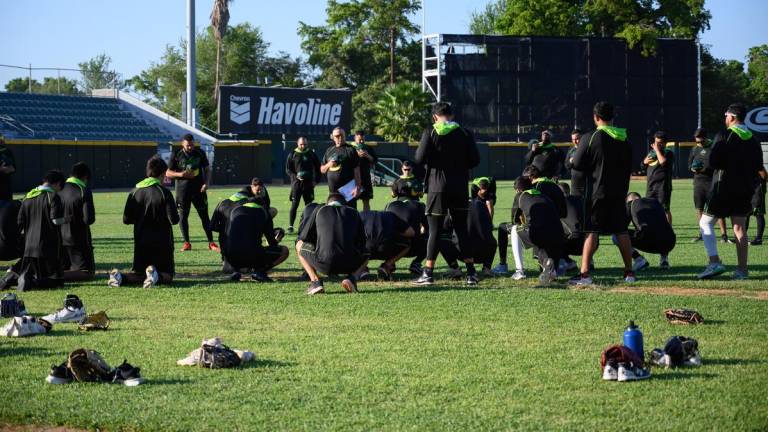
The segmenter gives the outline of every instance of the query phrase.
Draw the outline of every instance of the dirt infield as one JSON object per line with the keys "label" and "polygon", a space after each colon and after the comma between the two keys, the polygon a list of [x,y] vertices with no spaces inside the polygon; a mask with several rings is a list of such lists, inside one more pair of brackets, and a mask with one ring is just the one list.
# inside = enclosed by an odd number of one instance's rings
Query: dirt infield
{"label": "dirt infield", "polygon": [[676,287],[673,286],[669,287],[618,287],[607,290],[607,292],[663,295],[684,296],[720,296],[731,297],[748,298],[760,300],[768,300],[768,291],[755,291],[741,290],[719,289],[710,289],[690,288]]}

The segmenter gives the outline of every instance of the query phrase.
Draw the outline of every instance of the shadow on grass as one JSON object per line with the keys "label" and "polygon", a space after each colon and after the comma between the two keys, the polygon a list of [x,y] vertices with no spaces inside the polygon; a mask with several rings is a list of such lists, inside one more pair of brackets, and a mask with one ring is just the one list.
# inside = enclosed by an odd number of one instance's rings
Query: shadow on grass
{"label": "shadow on grass", "polygon": [[653,374],[652,379],[655,380],[665,380],[672,381],[689,379],[698,378],[715,378],[719,376],[719,375],[711,373],[693,372],[684,372],[681,370],[670,370],[669,372],[662,374]]}
{"label": "shadow on grass", "polygon": [[278,360],[262,359],[257,359],[242,366],[243,369],[252,369],[257,368],[261,369],[272,368],[278,368],[291,367],[296,366],[296,363],[279,361]]}
{"label": "shadow on grass", "polygon": [[715,358],[705,358],[703,363],[707,365],[721,365],[728,366],[751,365],[755,365],[764,364],[768,363],[768,361],[764,360],[756,359],[737,359]]}
{"label": "shadow on grass", "polygon": [[0,346],[0,357],[21,356],[49,356],[55,354],[56,352],[46,348],[34,347],[28,347],[22,346],[16,347]]}
{"label": "shadow on grass", "polygon": [[179,385],[188,384],[194,381],[190,379],[174,378],[162,378],[158,379],[148,378],[145,384],[154,385]]}

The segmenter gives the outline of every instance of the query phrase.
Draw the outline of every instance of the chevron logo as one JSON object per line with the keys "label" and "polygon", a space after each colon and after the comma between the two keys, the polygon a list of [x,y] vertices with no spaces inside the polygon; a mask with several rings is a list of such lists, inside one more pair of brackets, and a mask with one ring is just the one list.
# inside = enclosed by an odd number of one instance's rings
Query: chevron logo
{"label": "chevron logo", "polygon": [[[230,99],[230,117],[231,121],[239,125],[241,125],[249,121],[250,121],[250,97],[238,97],[232,96]],[[234,100],[236,97],[237,101]]]}

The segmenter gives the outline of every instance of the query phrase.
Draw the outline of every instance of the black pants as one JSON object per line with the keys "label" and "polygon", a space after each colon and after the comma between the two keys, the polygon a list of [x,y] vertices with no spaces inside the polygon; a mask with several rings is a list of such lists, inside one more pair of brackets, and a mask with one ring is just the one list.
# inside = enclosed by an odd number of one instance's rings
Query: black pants
{"label": "black pants", "polygon": [[503,265],[507,264],[507,252],[509,241],[510,236],[513,225],[512,223],[501,223],[498,228],[497,235],[498,248],[499,256],[499,263]]}
{"label": "black pants", "polygon": [[176,201],[180,220],[179,224],[182,236],[184,242],[189,242],[189,216],[191,204],[194,206],[201,220],[208,242],[213,242],[213,236],[210,227],[210,221],[208,213],[207,193],[201,192],[184,197],[185,194],[178,194]]}
{"label": "black pants", "polygon": [[[756,234],[753,240],[762,240],[763,238],[765,227],[765,214],[754,214],[757,223],[756,230],[757,228]],[[750,217],[748,216],[745,223],[745,232],[747,232],[749,228]]]}
{"label": "black pants", "polygon": [[291,205],[289,213],[289,226],[293,227],[297,216],[297,210],[301,200],[303,199],[305,207],[314,201],[314,186],[305,184],[299,180],[292,183],[291,188],[290,197]]}
{"label": "black pants", "polygon": [[564,241],[562,237],[539,236],[533,233],[528,229],[524,229],[517,232],[525,248],[533,248],[534,255],[537,257],[541,267],[547,269],[547,260],[551,258],[555,267],[558,265],[559,259],[563,257]]}
{"label": "black pants", "polygon": [[[450,214],[452,219],[454,230],[457,236],[459,244],[459,252],[461,260],[471,257],[471,246],[467,226],[467,209],[451,209]],[[444,220],[445,216],[428,215],[429,235],[427,246],[427,253],[426,260],[431,261],[436,260],[439,250],[439,241],[440,231],[444,224]]]}

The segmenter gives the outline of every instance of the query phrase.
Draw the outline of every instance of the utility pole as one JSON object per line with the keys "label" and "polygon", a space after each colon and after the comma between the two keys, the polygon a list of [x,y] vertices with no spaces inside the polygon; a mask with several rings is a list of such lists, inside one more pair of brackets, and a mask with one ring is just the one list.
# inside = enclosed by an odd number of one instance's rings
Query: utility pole
{"label": "utility pole", "polygon": [[393,25],[390,29],[390,85],[394,85],[395,77],[395,28]]}
{"label": "utility pole", "polygon": [[187,0],[187,52],[186,65],[187,77],[186,81],[187,103],[187,124],[195,128],[196,106],[196,83],[195,50],[195,0]]}
{"label": "utility pole", "polygon": [[28,93],[31,94],[32,92],[32,66],[30,62],[29,67],[28,86]]}

